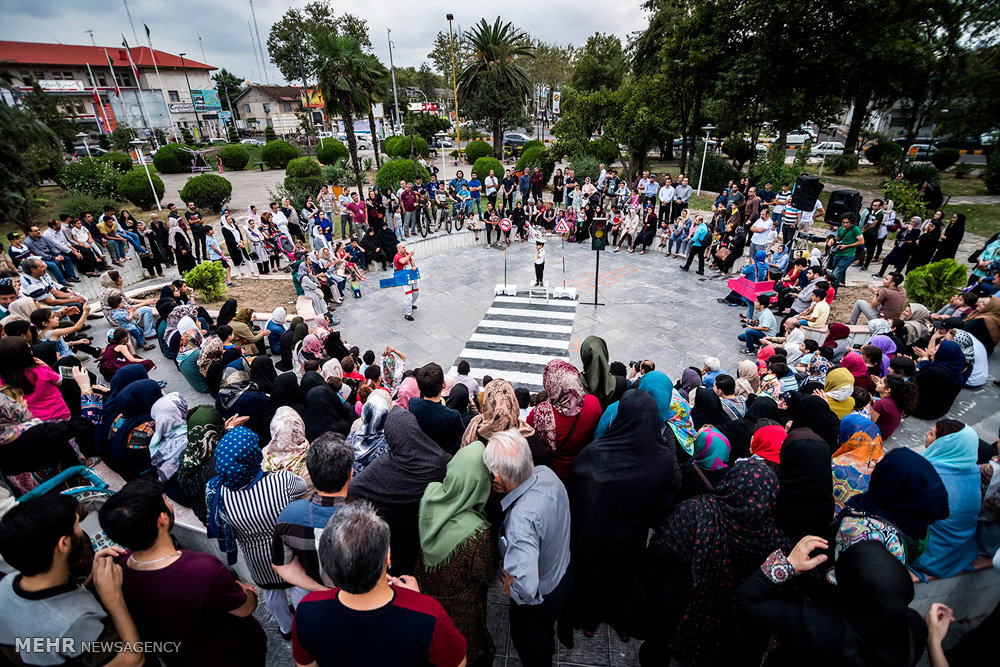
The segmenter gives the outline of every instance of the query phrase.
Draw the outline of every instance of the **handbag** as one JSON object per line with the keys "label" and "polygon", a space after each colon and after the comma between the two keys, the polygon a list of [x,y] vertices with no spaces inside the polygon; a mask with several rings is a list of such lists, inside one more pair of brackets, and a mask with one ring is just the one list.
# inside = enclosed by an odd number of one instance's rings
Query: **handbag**
{"label": "handbag", "polygon": [[727,247],[722,247],[717,251],[715,252],[714,257],[717,261],[722,262],[726,261],[731,255],[731,250]]}
{"label": "handbag", "polygon": [[251,251],[250,254],[250,259],[254,261],[259,261],[260,259],[258,253],[255,251]]}

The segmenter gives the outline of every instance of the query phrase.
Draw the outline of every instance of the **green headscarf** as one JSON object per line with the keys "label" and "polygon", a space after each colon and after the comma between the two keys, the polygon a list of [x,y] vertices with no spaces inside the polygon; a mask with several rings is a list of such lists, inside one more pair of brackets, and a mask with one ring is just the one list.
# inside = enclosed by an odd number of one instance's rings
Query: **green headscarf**
{"label": "green headscarf", "polygon": [[582,381],[584,389],[598,398],[601,404],[602,408],[606,408],[614,395],[616,384],[615,378],[610,373],[610,365],[608,349],[605,341],[597,336],[588,336],[582,344],[580,352],[583,366]]}
{"label": "green headscarf", "polygon": [[223,419],[219,413],[213,406],[205,405],[200,405],[193,410],[187,419],[188,439],[189,443],[180,460],[179,473],[185,475],[195,474],[213,454],[216,445],[223,434],[225,428]]}
{"label": "green headscarf", "polygon": [[294,333],[293,338],[293,345],[304,339],[309,334],[309,329],[301,317],[295,317],[291,322],[291,327]]}
{"label": "green headscarf", "polygon": [[433,569],[444,563],[459,545],[482,528],[488,526],[484,509],[491,490],[491,477],[483,461],[485,446],[482,442],[476,441],[458,450],[447,465],[446,474],[443,482],[432,482],[427,486],[420,503],[418,524],[420,541],[424,565],[429,569]]}

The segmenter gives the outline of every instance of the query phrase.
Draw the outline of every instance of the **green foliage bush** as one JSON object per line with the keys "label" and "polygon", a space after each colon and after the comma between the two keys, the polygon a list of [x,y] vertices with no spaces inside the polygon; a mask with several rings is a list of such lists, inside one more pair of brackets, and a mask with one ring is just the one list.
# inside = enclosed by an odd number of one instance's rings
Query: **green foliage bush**
{"label": "green foliage bush", "polygon": [[277,136],[272,126],[266,126],[264,132],[265,142],[271,142],[276,140]]}
{"label": "green foliage bush", "polygon": [[994,194],[1000,194],[1000,151],[995,145],[987,155],[987,165],[983,173],[985,185],[989,193]]}
{"label": "green foliage bush", "polygon": [[967,273],[965,267],[950,259],[946,259],[914,268],[907,274],[904,285],[909,299],[914,302],[922,303],[933,312],[947,303],[949,299],[965,287],[967,280]]}
{"label": "green foliage bush", "polygon": [[98,138],[98,146],[105,150],[111,150],[111,144],[107,134],[102,134]]}
{"label": "green foliage bush", "polygon": [[310,157],[299,157],[290,161],[286,169],[286,176],[284,180],[285,187],[291,189],[303,189],[317,194],[324,184],[321,165]]}
{"label": "green foliage bush", "polygon": [[70,192],[70,194],[63,199],[59,205],[57,213],[60,215],[67,214],[74,218],[82,218],[85,213],[89,212],[93,214],[95,221],[103,211],[106,204],[117,208],[118,204],[113,197],[95,196],[82,192]]}
{"label": "green foliage bush", "polygon": [[[784,151],[776,142],[750,170],[750,176],[753,181],[760,184],[770,181],[774,184],[776,189],[780,188],[780,184],[787,183],[791,186],[802,172],[802,168],[798,164],[786,165],[784,161],[785,156]],[[695,167],[691,166],[688,173],[693,176],[692,181],[693,187],[697,187],[696,183],[698,171]],[[696,147],[696,154],[699,166],[704,144],[700,142]],[[703,190],[708,188],[703,182]],[[728,182],[728,178],[723,186]]]}
{"label": "green foliage bush", "polygon": [[542,141],[538,139],[532,139],[527,142],[521,147],[522,153],[534,147],[543,148],[545,147]]}
{"label": "green foliage bush", "polygon": [[921,162],[911,162],[904,168],[904,178],[909,181],[919,185],[926,181],[934,185],[938,184],[940,176],[938,169],[933,164]]}
{"label": "green foliage bush", "polygon": [[926,205],[920,195],[917,185],[906,180],[900,181],[890,180],[883,187],[883,197],[893,201],[896,214],[898,219],[905,222],[914,216],[925,217],[927,210]]}
{"label": "green foliage bush", "polygon": [[84,158],[74,163],[68,163],[63,166],[56,175],[56,182],[67,190],[86,193],[96,197],[104,197],[113,198],[117,196],[117,184],[121,174],[110,162],[99,159]]}
{"label": "green foliage bush", "polygon": [[153,162],[158,172],[163,174],[174,173],[183,173],[190,172],[190,167],[192,155],[189,151],[185,149],[190,147],[174,143],[165,145],[158,149],[153,158]]}
{"label": "green foliage bush", "polygon": [[952,172],[956,179],[964,179],[970,175],[974,168],[972,164],[960,162],[954,165]]}
{"label": "green foliage bush", "polygon": [[[729,181],[738,179],[739,173],[732,162],[717,154],[709,152],[706,157],[704,170],[702,178],[702,190],[719,191],[727,185]],[[688,169],[689,176],[693,176],[695,183],[694,187],[697,187],[697,180],[701,172],[701,161],[704,154],[702,144],[696,144],[695,158],[691,163]],[[758,178],[758,182],[765,182],[771,178]],[[789,181],[794,183],[796,175]],[[779,183],[786,181],[773,181]]]}
{"label": "green foliage bush", "polygon": [[600,160],[597,158],[587,153],[578,153],[569,160],[568,168],[573,170],[578,183],[584,183],[586,178],[590,177],[592,183],[596,183],[600,172]]}
{"label": "green foliage bush", "polygon": [[238,144],[240,141],[239,133],[237,129],[234,125],[229,125],[227,131],[227,138],[230,143],[234,144]]}
{"label": "green foliage bush", "polygon": [[532,171],[533,167],[538,166],[544,174],[544,183],[548,182],[555,168],[555,161],[550,152],[542,148],[538,145],[534,145],[523,151],[514,168],[519,171]]}
{"label": "green foliage bush", "polygon": [[189,129],[185,127],[186,128],[181,128],[181,133],[182,141],[187,145],[192,145],[195,143],[193,135]]}
{"label": "green foliage bush", "polygon": [[755,154],[755,148],[746,140],[741,137],[731,137],[726,139],[723,145],[723,151],[737,166],[741,166],[750,160]]}
{"label": "green foliage bush", "polygon": [[931,156],[931,161],[936,168],[941,171],[945,171],[950,167],[958,162],[960,158],[959,150],[954,148],[942,148],[935,152]]}
{"label": "green foliage bush", "polygon": [[343,186],[352,183],[352,177],[345,164],[345,160],[340,160],[335,163],[324,165],[322,169],[322,176],[324,183]]}
{"label": "green foliage bush", "polygon": [[232,171],[242,171],[249,162],[250,158],[249,152],[240,144],[227,145],[221,148],[218,155],[221,159],[224,169]]}
{"label": "green foliage bush", "polygon": [[464,151],[470,164],[473,164],[482,157],[493,155],[493,149],[490,144],[483,140],[477,139],[468,143],[465,148]]}
{"label": "green foliage bush", "polygon": [[118,171],[123,174],[132,171],[133,163],[131,156],[123,152],[113,151],[96,158],[111,165]]}
{"label": "green foliage bush", "polygon": [[605,136],[589,141],[584,148],[584,152],[596,158],[601,162],[610,165],[618,159],[619,153],[617,145]]}
{"label": "green foliage bush", "polygon": [[489,175],[489,171],[492,169],[498,181],[503,177],[505,169],[502,163],[491,156],[485,156],[477,159],[472,168],[471,172],[476,174],[480,181],[485,182],[485,178]]}
{"label": "green foliage bush", "polygon": [[384,163],[376,174],[375,181],[380,190],[396,189],[401,179],[411,183],[419,175],[425,183],[430,180],[430,174],[426,169],[418,165],[419,169],[419,173],[415,171],[413,161],[409,159],[395,159]]}
{"label": "green foliage bush", "polygon": [[230,200],[232,192],[232,184],[225,178],[215,174],[202,174],[188,179],[180,193],[181,199],[185,202],[194,202],[199,209],[206,209],[216,212],[221,211],[223,205]]}
{"label": "green foliage bush", "polygon": [[858,154],[844,154],[827,156],[825,160],[825,165],[834,175],[843,176],[858,169],[860,159]]}
{"label": "green foliage bush", "polygon": [[865,152],[865,156],[872,164],[877,165],[880,163],[883,156],[888,156],[893,158],[897,163],[902,156],[902,147],[898,144],[889,140],[888,142],[879,142],[869,147]]}
{"label": "green foliage bush", "polygon": [[117,184],[118,196],[146,210],[151,209],[156,203],[150,183],[151,178],[157,196],[162,200],[164,193],[164,185],[159,176],[151,172],[148,178],[144,169],[135,169],[121,176]]}
{"label": "green foliage bush", "polygon": [[263,148],[261,152],[261,158],[271,169],[284,169],[290,161],[300,156],[300,152],[297,148],[282,140],[274,140],[268,142]]}
{"label": "green foliage bush", "polygon": [[[404,158],[409,158],[411,154],[411,135],[404,136],[395,136],[384,140],[382,147],[384,151],[389,157],[395,159]],[[419,136],[414,136],[412,143],[413,154],[427,156],[429,151],[429,146],[426,140]]]}
{"label": "green foliage bush", "polygon": [[184,279],[188,285],[198,291],[204,301],[211,302],[220,301],[227,294],[226,277],[225,269],[220,262],[215,261],[203,262],[184,274]]}
{"label": "green foliage bush", "polygon": [[333,137],[328,137],[321,140],[316,149],[316,157],[323,165],[332,165],[341,160],[346,160],[349,156],[349,150],[343,143]]}

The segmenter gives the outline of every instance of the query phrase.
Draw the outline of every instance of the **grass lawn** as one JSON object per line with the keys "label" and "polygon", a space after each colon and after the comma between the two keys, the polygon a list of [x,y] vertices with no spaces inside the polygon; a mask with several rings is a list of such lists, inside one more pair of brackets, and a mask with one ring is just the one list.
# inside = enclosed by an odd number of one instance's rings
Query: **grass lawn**
{"label": "grass lawn", "polygon": [[[824,170],[823,181],[828,185],[827,189],[849,188],[869,192],[880,192],[882,184],[886,177],[876,173],[872,167],[861,167],[860,169],[845,176],[835,176],[828,170]],[[956,179],[952,173],[947,172],[940,175],[940,185],[944,195],[961,196],[988,195],[984,181],[981,177],[969,177],[962,179]],[[819,165],[810,164],[806,166],[806,172],[812,174],[818,174]]]}
{"label": "grass lawn", "polygon": [[948,213],[964,213],[967,219],[966,224],[966,230],[987,238],[1000,231],[1000,206],[996,205],[951,205],[947,207]]}

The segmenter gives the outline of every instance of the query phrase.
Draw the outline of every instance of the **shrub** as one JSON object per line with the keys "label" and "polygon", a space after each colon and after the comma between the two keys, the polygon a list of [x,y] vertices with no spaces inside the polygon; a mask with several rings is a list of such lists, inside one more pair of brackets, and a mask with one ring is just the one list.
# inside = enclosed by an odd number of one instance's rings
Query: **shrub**
{"label": "shrub", "polygon": [[322,171],[322,176],[324,183],[343,186],[352,183],[352,177],[350,173],[346,168],[344,159],[334,163],[323,166]]}
{"label": "shrub", "polygon": [[239,133],[237,129],[234,125],[229,125],[227,131],[227,138],[230,143],[235,144],[239,144],[240,142]]}
{"label": "shrub", "polygon": [[112,197],[99,196],[95,196],[82,192],[72,192],[60,202],[57,213],[60,215],[67,214],[74,218],[82,218],[84,213],[91,212],[94,216],[95,221],[103,211],[105,205],[117,207],[117,202]]}
{"label": "shrub", "polygon": [[537,145],[533,145],[522,153],[515,166],[515,170],[522,171],[526,170],[531,171],[536,165],[540,168],[544,175],[544,182],[547,183],[551,177],[555,167],[555,161],[549,153],[549,152]]}
{"label": "shrub", "polygon": [[277,137],[272,126],[266,126],[264,132],[265,142],[269,142],[276,141]]}
{"label": "shrub", "polygon": [[68,163],[63,166],[56,175],[56,182],[67,190],[86,193],[96,197],[104,197],[113,198],[117,196],[117,183],[121,175],[119,171],[109,162],[98,159],[85,158],[75,163]]}
{"label": "shrub", "polygon": [[839,155],[827,156],[825,160],[826,167],[835,175],[840,176],[844,176],[858,169],[860,157],[856,154],[841,154]]}
{"label": "shrub", "polygon": [[987,155],[987,163],[986,167],[983,171],[983,176],[987,190],[992,194],[1000,194],[1000,149],[994,146]]}
{"label": "shrub", "polygon": [[898,144],[889,140],[888,142],[879,142],[869,147],[865,152],[865,156],[872,164],[876,165],[880,164],[882,156],[889,156],[898,163],[903,153],[902,147]]}
{"label": "shrub", "polygon": [[291,160],[300,156],[300,151],[295,147],[282,140],[271,140],[263,148],[261,152],[261,159],[267,164],[269,168],[276,169],[284,169]]}
{"label": "shrub", "polygon": [[[737,179],[740,174],[732,162],[715,153],[709,152],[706,157],[704,170],[702,178],[702,189],[714,191],[719,191],[727,185],[729,181]],[[701,162],[703,154],[703,146],[700,141],[696,146],[695,157],[688,168],[688,175],[694,179],[696,188],[698,178],[701,173]],[[790,182],[794,182],[796,177],[792,177]],[[786,181],[775,181],[779,183]]]}
{"label": "shrub", "polygon": [[157,128],[154,130],[154,134],[158,146],[162,146],[166,144],[167,140],[165,132],[161,128]]}
{"label": "shrub", "polygon": [[904,178],[909,181],[919,185],[926,181],[934,185],[938,184],[940,176],[938,169],[934,165],[927,163],[909,163],[904,169]]}
{"label": "shrub", "polygon": [[[802,169],[798,164],[786,165],[784,161],[785,157],[784,150],[776,142],[750,170],[750,178],[758,183],[765,183],[769,181],[778,186],[784,183],[793,184],[797,178],[802,173]],[[695,183],[697,179],[698,172],[692,165],[688,172],[691,177],[692,185],[696,187]],[[696,145],[696,156],[700,158],[704,144],[700,142],[700,145]],[[707,187],[703,182],[703,189]]]}
{"label": "shrub", "polygon": [[182,276],[187,284],[198,291],[204,301],[209,302],[220,301],[227,294],[226,277],[226,272],[221,262],[209,261],[199,264]]}
{"label": "shrub", "polygon": [[932,311],[939,309],[966,285],[967,279],[966,268],[951,259],[945,259],[940,261],[914,268],[907,274],[904,285],[909,299],[923,304]]}
{"label": "shrub", "polygon": [[324,183],[320,164],[310,157],[299,157],[290,161],[286,169],[286,176],[284,180],[285,187],[289,189],[301,189],[314,193],[318,192]]}
{"label": "shrub", "polygon": [[493,154],[493,147],[485,141],[478,139],[468,143],[465,148],[464,151],[470,164],[474,164],[478,160],[483,157],[490,156]]}
{"label": "shrub", "polygon": [[610,165],[618,159],[619,153],[617,145],[605,136],[589,141],[584,148],[585,153],[596,158],[601,162]]}
{"label": "shrub", "polygon": [[190,166],[192,155],[189,151],[187,146],[174,143],[165,145],[158,149],[153,157],[153,162],[158,172],[163,174],[172,173],[185,173],[190,171]]}
{"label": "shrub", "polygon": [[[403,158],[409,158],[411,154],[411,135],[390,137],[384,141],[382,147],[387,155],[394,159]],[[429,146],[426,140],[419,136],[413,136],[412,146],[413,154],[426,156],[429,151]]]}
{"label": "shrub", "polygon": [[952,172],[956,179],[964,179],[970,175],[974,168],[972,164],[960,162],[954,165]]}
{"label": "shrub", "polygon": [[102,134],[98,138],[98,146],[105,150],[111,150],[111,144],[107,134]]}
{"label": "shrub", "polygon": [[755,155],[755,148],[746,140],[741,137],[731,137],[725,140],[722,149],[739,169]]}
{"label": "shrub", "polygon": [[599,177],[600,169],[599,170],[600,161],[598,158],[586,153],[579,153],[571,157],[568,168],[573,169],[577,180],[580,184],[584,183],[586,177],[590,177],[592,182],[595,183]]}
{"label": "shrub", "polygon": [[181,128],[181,134],[182,140],[185,144],[189,145],[193,145],[195,143],[194,138],[191,132],[188,128],[184,127],[185,128]]}
{"label": "shrub", "polygon": [[321,141],[316,148],[316,157],[323,165],[332,165],[341,160],[346,160],[349,156],[349,150],[341,141],[331,137],[321,139]]}
{"label": "shrub", "polygon": [[199,209],[208,209],[214,212],[219,212],[224,204],[228,202],[232,193],[232,184],[225,178],[215,174],[202,174],[188,179],[180,193],[181,199],[186,202],[194,202]]}
{"label": "shrub", "polygon": [[103,154],[98,159],[111,165],[123,175],[133,170],[133,162],[131,156],[125,153],[116,151]]}
{"label": "shrub", "polygon": [[926,217],[927,207],[920,194],[917,185],[908,181],[900,181],[890,180],[883,187],[883,197],[893,201],[898,220],[905,221],[914,216]]}
{"label": "shrub", "polygon": [[224,168],[233,171],[240,171],[244,169],[249,162],[250,158],[249,152],[240,144],[234,144],[222,147],[218,154],[221,159]]}
{"label": "shrub", "polygon": [[494,174],[498,180],[503,177],[505,169],[502,163],[491,156],[484,156],[476,160],[471,171],[477,174],[478,178],[482,181],[488,176],[491,169],[494,170]]}
{"label": "shrub", "polygon": [[118,196],[146,210],[151,209],[156,203],[150,183],[150,178],[155,189],[156,197],[162,198],[164,194],[164,184],[158,175],[151,173],[148,179],[144,169],[135,169],[121,176],[117,185]]}
{"label": "shrub", "polygon": [[418,175],[426,182],[430,180],[430,175],[426,169],[418,165],[419,172],[415,171],[413,161],[409,159],[395,159],[384,163],[376,174],[375,182],[381,191],[397,188],[400,181],[405,179],[408,182],[413,182]]}
{"label": "shrub", "polygon": [[527,142],[521,147],[522,153],[534,147],[543,148],[545,147],[542,141],[538,139],[532,139]]}
{"label": "shrub", "polygon": [[942,148],[931,155],[931,161],[936,168],[941,171],[945,171],[950,167],[958,162],[960,158],[959,150],[954,148]]}

